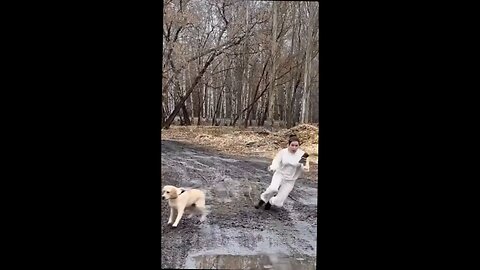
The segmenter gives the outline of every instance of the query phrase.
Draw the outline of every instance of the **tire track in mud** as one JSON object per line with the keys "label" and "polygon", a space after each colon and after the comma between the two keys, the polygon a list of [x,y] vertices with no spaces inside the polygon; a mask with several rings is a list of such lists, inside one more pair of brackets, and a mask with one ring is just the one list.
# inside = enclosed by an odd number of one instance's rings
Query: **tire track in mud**
{"label": "tire track in mud", "polygon": [[[197,216],[188,219],[186,214],[175,229],[166,224],[169,216],[168,203],[164,201],[161,207],[162,229],[162,268],[195,268],[203,265],[212,258],[207,256],[229,255],[256,256],[260,254],[270,255],[270,261],[274,261],[279,257],[285,256],[303,261],[314,261],[316,256],[317,216],[317,183],[299,178],[282,209],[273,208],[268,211],[253,208],[253,204],[257,202],[260,195],[270,183],[272,175],[266,170],[271,160],[247,159],[240,157],[230,157],[179,142],[162,140],[161,164],[162,170],[162,185],[174,185],[180,187],[194,187],[205,191],[207,208],[209,212],[206,222],[200,223]],[[310,269],[313,264],[306,263],[306,267],[298,269]],[[238,264],[245,263],[245,259],[235,263],[241,268]],[[208,265],[212,265],[219,262],[213,261]]]}

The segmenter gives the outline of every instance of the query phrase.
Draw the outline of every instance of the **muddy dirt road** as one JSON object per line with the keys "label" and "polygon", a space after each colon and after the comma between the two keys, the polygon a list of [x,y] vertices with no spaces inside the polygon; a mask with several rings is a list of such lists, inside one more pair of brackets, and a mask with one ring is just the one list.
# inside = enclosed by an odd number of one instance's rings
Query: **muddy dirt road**
{"label": "muddy dirt road", "polygon": [[206,201],[209,212],[206,221],[200,224],[198,215],[188,219],[185,214],[176,229],[167,224],[169,213],[168,203],[163,200],[161,209],[162,225],[161,262],[162,268],[199,268],[210,269],[214,268],[259,269],[315,269],[317,226],[317,182],[302,178],[298,179],[283,209],[272,208],[267,211],[263,209],[256,209],[252,206],[258,201],[260,195],[269,185],[272,174],[266,170],[271,160],[253,158],[248,159],[215,153],[181,142],[162,140],[161,164],[162,174],[162,186],[169,185],[200,188],[206,192]]}

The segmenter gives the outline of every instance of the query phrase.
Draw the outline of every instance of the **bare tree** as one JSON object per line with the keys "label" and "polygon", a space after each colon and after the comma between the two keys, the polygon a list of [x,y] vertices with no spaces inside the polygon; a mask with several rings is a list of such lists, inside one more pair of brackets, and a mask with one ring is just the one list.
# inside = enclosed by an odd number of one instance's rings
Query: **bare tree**
{"label": "bare tree", "polygon": [[275,88],[275,84],[273,83],[275,79],[276,73],[276,51],[277,23],[277,6],[278,2],[274,1],[272,4],[273,14],[272,33],[271,42],[272,66],[272,72],[270,75],[270,84],[269,99],[268,104],[269,102],[268,113],[268,118],[271,122],[272,127],[274,123],[274,113],[275,95],[276,97]]}
{"label": "bare tree", "polygon": [[318,112],[314,109],[318,103],[318,72],[315,68],[318,64],[318,4],[311,2],[279,2],[224,0],[170,0],[164,2],[162,78],[162,128],[169,128],[178,117],[181,124],[190,125],[195,117],[197,125],[203,124],[203,117],[212,125],[236,125],[240,119],[244,127],[248,127],[255,118],[258,126],[266,122],[273,125],[274,121],[286,122],[287,127],[294,125],[296,121],[307,122],[318,121]]}

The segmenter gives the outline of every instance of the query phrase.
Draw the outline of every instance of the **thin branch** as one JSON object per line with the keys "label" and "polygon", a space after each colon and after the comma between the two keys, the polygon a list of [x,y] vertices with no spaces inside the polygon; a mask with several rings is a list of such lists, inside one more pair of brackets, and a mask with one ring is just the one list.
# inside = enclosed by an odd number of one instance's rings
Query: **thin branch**
{"label": "thin branch", "polygon": [[211,74],[212,76],[217,74],[230,70],[235,68],[233,67],[229,68],[227,68],[216,72]]}

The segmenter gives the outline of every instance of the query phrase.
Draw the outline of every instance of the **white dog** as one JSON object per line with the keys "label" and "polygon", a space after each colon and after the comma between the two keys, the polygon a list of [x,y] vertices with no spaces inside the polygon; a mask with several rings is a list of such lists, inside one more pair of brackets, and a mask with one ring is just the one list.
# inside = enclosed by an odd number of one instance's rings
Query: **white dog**
{"label": "white dog", "polygon": [[[191,210],[202,214],[199,222],[203,222],[205,219],[207,214],[205,204],[205,193],[200,190],[196,189],[184,189],[175,187],[175,186],[168,185],[163,188],[162,198],[168,200],[170,208],[170,216],[168,222],[170,225],[173,221],[174,216],[176,213],[176,218],[174,223],[173,223],[172,227],[177,227],[178,224],[183,215],[185,210]],[[190,217],[194,214],[192,213],[188,216]]]}

